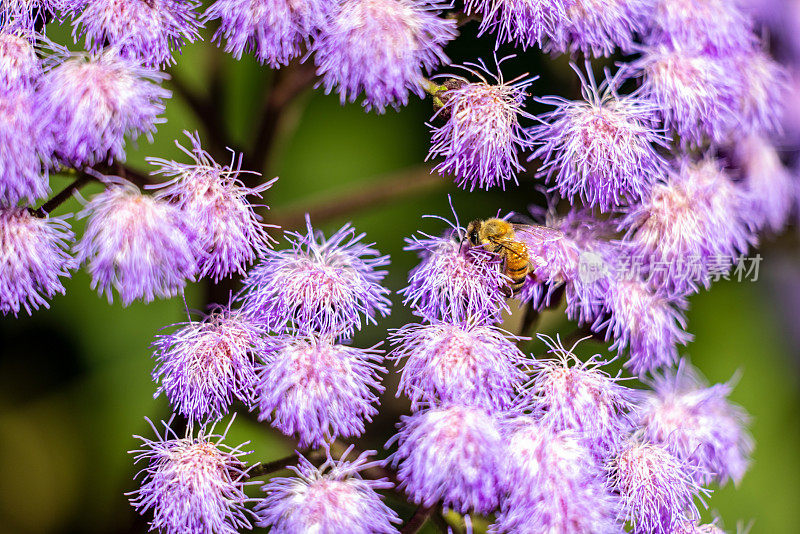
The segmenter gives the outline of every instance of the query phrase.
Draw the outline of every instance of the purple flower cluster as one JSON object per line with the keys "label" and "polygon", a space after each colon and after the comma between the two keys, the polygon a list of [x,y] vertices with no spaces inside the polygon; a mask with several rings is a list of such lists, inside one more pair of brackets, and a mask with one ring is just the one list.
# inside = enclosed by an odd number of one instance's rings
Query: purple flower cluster
{"label": "purple flower cluster", "polygon": [[197,234],[198,245],[202,252],[198,260],[198,272],[201,277],[210,276],[217,282],[222,277],[245,273],[245,266],[267,251],[272,241],[258,215],[254,211],[255,206],[248,200],[247,196],[260,198],[262,193],[271,187],[277,179],[270,180],[254,188],[247,188],[239,177],[241,173],[241,155],[232,154],[232,162],[228,165],[220,165],[201,147],[199,136],[184,132],[193,146],[190,151],[178,144],[179,148],[195,161],[192,165],[156,158],[147,158],[150,163],[160,167],[151,174],[161,174],[171,178],[169,182],[160,185],[154,198],[166,200],[181,210],[192,227],[204,229]]}
{"label": "purple flower cluster", "polygon": [[447,118],[442,126],[433,128],[432,142],[428,158],[442,157],[443,161],[436,165],[433,170],[443,174],[453,174],[459,187],[488,189],[498,185],[504,189],[506,182],[512,180],[516,183],[516,172],[523,170],[518,159],[518,151],[530,146],[529,136],[519,123],[519,117],[533,118],[521,109],[527,89],[534,79],[517,79],[505,83],[501,74],[492,75],[482,62],[478,65],[468,64],[463,68],[481,80],[473,84],[461,77],[455,77],[448,80],[448,85],[455,86],[439,88],[436,94],[442,104],[432,119]]}

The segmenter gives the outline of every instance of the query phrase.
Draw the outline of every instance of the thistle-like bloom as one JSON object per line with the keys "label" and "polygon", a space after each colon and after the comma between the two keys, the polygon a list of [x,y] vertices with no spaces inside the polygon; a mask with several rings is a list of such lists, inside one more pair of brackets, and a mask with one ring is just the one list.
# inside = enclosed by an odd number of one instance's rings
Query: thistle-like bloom
{"label": "thistle-like bloom", "polygon": [[753,20],[743,12],[741,3],[724,0],[657,0],[650,5],[652,10],[647,18],[649,29],[643,34],[648,44],[673,44],[674,46],[695,48],[711,55],[722,55],[751,48],[755,43],[755,35],[753,31]]}
{"label": "thistle-like bloom", "polygon": [[203,229],[198,233],[199,245],[204,252],[198,262],[199,277],[210,276],[217,282],[220,278],[238,273],[245,274],[245,267],[259,255],[263,255],[271,247],[271,239],[247,197],[258,197],[275,182],[276,178],[253,188],[246,187],[239,178],[241,171],[241,157],[233,153],[230,165],[219,165],[201,146],[198,134],[185,133],[191,142],[191,150],[185,148],[176,141],[176,145],[193,160],[194,164],[185,164],[158,158],[147,158],[150,163],[160,167],[151,174],[162,174],[173,179],[157,187],[163,187],[155,194],[156,198],[165,199],[182,210],[194,228]]}
{"label": "thistle-like bloom", "polygon": [[[458,85],[453,88],[440,89],[437,96],[443,104],[434,116],[434,120],[438,118],[447,119],[443,125],[432,129],[432,144],[427,158],[445,158],[432,169],[442,174],[454,175],[458,187],[487,189],[500,185],[504,190],[507,180],[517,182],[517,172],[524,170],[519,161],[518,152],[531,146],[527,132],[519,124],[520,117],[533,118],[522,109],[527,88],[535,79],[521,77],[508,82],[504,81],[501,74],[491,74],[482,62],[478,64],[467,64],[463,68],[481,80],[470,84],[466,78],[456,77],[448,83]],[[502,60],[497,62],[498,70]]]}
{"label": "thistle-like bloom", "polygon": [[633,532],[637,534],[672,534],[683,522],[699,520],[699,513],[694,498],[706,496],[709,492],[694,482],[692,474],[694,470],[686,463],[668,452],[663,446],[646,443],[633,443],[618,455],[615,461],[613,476],[614,486],[619,493],[622,507],[620,516],[634,525]]}
{"label": "thistle-like bloom", "polygon": [[396,513],[383,502],[383,497],[375,491],[390,488],[394,485],[385,479],[372,480],[361,478],[359,471],[382,465],[377,461],[368,461],[375,451],[362,452],[353,462],[345,459],[352,450],[351,445],[338,461],[331,459],[329,451],[327,461],[317,468],[303,456],[299,456],[298,467],[288,467],[298,476],[273,478],[261,489],[267,494],[257,507],[261,527],[272,527],[270,531],[275,534],[298,534],[313,533],[328,534],[341,533],[364,534],[394,534],[398,532],[394,525],[401,522]]}
{"label": "thistle-like bloom", "polygon": [[539,415],[540,424],[555,431],[570,430],[575,432],[585,446],[601,459],[610,453],[614,453],[632,426],[627,414],[634,407],[635,391],[620,384],[620,375],[611,376],[601,369],[607,362],[599,360],[599,354],[583,362],[573,354],[574,347],[568,350],[558,341],[539,336],[548,346],[555,359],[537,359],[533,364],[534,375],[528,390],[532,397],[529,402],[534,413]]}
{"label": "thistle-like bloom", "polygon": [[490,410],[500,410],[510,408],[524,379],[524,374],[518,367],[524,360],[524,355],[515,345],[514,338],[496,327],[467,321],[452,323],[438,321],[431,324],[409,324],[390,335],[395,347],[391,357],[397,360],[405,360],[397,394],[403,393],[411,399],[413,410],[422,401],[427,403],[450,402],[481,406]]}
{"label": "thistle-like bloom", "polygon": [[195,438],[189,430],[186,437],[179,438],[166,422],[162,436],[151,422],[156,439],[134,436],[142,441],[143,449],[129,452],[136,455],[136,463],[143,462],[147,464],[139,473],[142,477],[142,483],[139,489],[129,494],[131,505],[142,514],[152,509],[153,517],[149,528],[167,534],[235,534],[242,528],[251,528],[251,513],[245,506],[250,500],[243,492],[249,470],[241,457],[250,453],[241,449],[246,443],[233,448],[223,444],[227,430],[221,435],[213,434],[213,427],[208,434],[202,428]]}
{"label": "thistle-like bloom", "polygon": [[566,13],[567,23],[557,34],[552,36],[545,49],[554,52],[582,52],[586,57],[590,54],[597,56],[610,56],[618,46],[624,54],[632,51],[634,34],[640,32],[644,27],[644,18],[649,8],[649,2],[645,0],[574,0],[567,5]]}
{"label": "thistle-like bloom", "polygon": [[749,203],[752,207],[751,212],[754,218],[751,222],[759,229],[766,228],[776,234],[783,230],[796,203],[795,192],[797,180],[782,163],[775,146],[762,137],[751,135],[737,142],[734,150],[737,161],[741,167]]}
{"label": "thistle-like bloom", "polygon": [[28,29],[32,29],[43,26],[56,12],[61,6],[61,0],[5,0],[0,5],[0,27],[7,25],[14,25],[21,28]]}
{"label": "thistle-like bloom", "polygon": [[394,465],[400,464],[397,471],[401,486],[414,502],[430,506],[441,500],[444,506],[463,512],[471,509],[478,513],[488,513],[498,505],[502,487],[500,469],[504,462],[504,443],[493,415],[482,408],[456,405],[447,405],[418,412],[410,416],[403,416],[399,433],[391,440],[398,439],[398,449],[391,457]]}
{"label": "thistle-like bloom", "polygon": [[225,50],[239,60],[244,52],[252,52],[261,63],[267,63],[273,68],[288,64],[290,60],[300,55],[303,47],[324,23],[331,4],[322,0],[217,0],[205,13],[205,20],[220,19],[220,25],[214,35],[213,40],[218,43],[226,39]]}
{"label": "thistle-like bloom", "polygon": [[157,118],[164,110],[163,100],[172,94],[157,84],[167,76],[159,72],[142,67],[109,51],[99,56],[77,56],[67,60],[44,76],[37,94],[37,119],[53,139],[56,156],[75,166],[90,165],[100,162],[125,159],[125,136],[135,139],[141,134],[151,136],[162,119]]}
{"label": "thistle-like bloom", "polygon": [[135,186],[118,178],[112,177],[106,190],[92,198],[78,217],[89,217],[83,237],[75,248],[79,263],[88,262],[88,270],[92,278],[92,287],[108,297],[109,302],[113,301],[112,288],[116,289],[125,307],[138,298],[148,303],[156,297],[171,297],[179,293],[196,272],[197,256],[194,233],[177,207],[141,194]]}
{"label": "thistle-like bloom", "polygon": [[322,233],[313,229],[308,215],[306,221],[307,233],[287,232],[286,238],[290,245],[289,249],[277,251],[267,250],[260,264],[252,269],[244,283],[247,290],[244,306],[249,312],[254,313],[274,330],[280,330],[289,324],[301,333],[317,332],[348,337],[356,330],[361,330],[362,322],[376,324],[376,315],[387,316],[390,305],[387,295],[389,290],[380,285],[387,271],[378,269],[389,264],[389,256],[383,256],[369,244],[362,243],[365,234],[357,234],[349,222],[327,239]]}
{"label": "thistle-like bloom", "polygon": [[317,447],[337,437],[361,436],[365,429],[365,421],[370,421],[377,412],[375,405],[378,400],[376,393],[385,390],[380,384],[380,373],[385,372],[380,365],[383,359],[380,352],[374,349],[361,349],[335,343],[330,336],[323,337],[311,336],[304,338],[285,335],[269,339],[262,355],[265,364],[260,367],[254,398],[260,412],[259,421],[266,420],[283,433],[297,438],[301,447]]}
{"label": "thistle-like bloom", "polygon": [[588,80],[576,69],[581,82],[584,101],[571,101],[558,97],[548,97],[536,100],[556,108],[538,117],[543,123],[530,129],[534,144],[541,145],[529,159],[539,158],[544,162],[537,174],[555,182],[555,187],[563,198],[580,197],[586,205],[607,211],[625,203],[634,203],[644,196],[653,182],[665,174],[666,162],[656,151],[656,147],[667,147],[667,140],[657,126],[658,108],[651,102],[635,96],[620,96],[617,92],[618,78],[607,78],[598,88],[590,67],[587,63]]}
{"label": "thistle-like bloom", "polygon": [[47,139],[41,135],[41,126],[33,115],[35,95],[32,89],[25,87],[0,92],[0,170],[0,198],[3,203],[14,204],[23,199],[31,203],[47,195],[49,188],[46,166],[42,165],[40,156],[47,156],[49,151]]}
{"label": "thistle-like bloom", "polygon": [[0,91],[5,95],[7,91],[16,90],[26,87],[31,87],[34,82],[41,75],[42,69],[36,53],[35,45],[36,33],[7,26],[0,29]]}
{"label": "thistle-like bloom", "polygon": [[465,13],[470,14],[474,12],[482,15],[479,35],[486,33],[496,33],[497,44],[515,43],[526,49],[535,45],[544,46],[548,39],[560,41],[563,30],[569,23],[566,12],[569,2],[565,0],[466,0],[465,5]]}
{"label": "thistle-like bloom", "polygon": [[47,300],[57,293],[64,294],[64,288],[59,278],[69,276],[69,270],[75,267],[73,259],[65,252],[74,236],[66,222],[58,218],[36,217],[27,209],[16,207],[1,206],[0,211],[0,311],[4,316],[11,312],[16,316],[22,307],[29,314],[41,305],[48,307]]}
{"label": "thistle-like bloom", "polygon": [[421,262],[409,272],[408,286],[398,292],[404,296],[403,304],[412,307],[418,315],[429,321],[439,320],[453,322],[474,319],[495,322],[500,316],[501,309],[506,307],[502,291],[509,279],[502,274],[498,257],[481,247],[474,247],[464,243],[465,229],[456,224],[441,237],[434,237],[424,233],[406,240],[407,245],[404,250],[419,252]]}
{"label": "thistle-like bloom", "polygon": [[733,388],[731,383],[717,384],[709,387],[695,368],[683,359],[677,369],[655,377],[652,383],[652,392],[648,391],[640,407],[639,422],[647,439],[654,443],[663,443],[672,454],[696,467],[695,476],[698,483],[708,484],[714,481],[724,485],[729,479],[738,483],[746,472],[754,444],[746,429],[749,417],[743,409],[727,400]]}
{"label": "thistle-like bloom", "polygon": [[660,45],[645,49],[642,57],[632,65],[642,69],[644,79],[641,89],[641,96],[654,102],[661,108],[665,126],[679,135],[684,145],[700,145],[707,138],[714,142],[724,142],[737,124],[735,105],[737,96],[741,94],[738,77],[731,75],[729,65],[723,60],[689,48],[674,48],[664,45]]}
{"label": "thistle-like bloom", "polygon": [[648,262],[647,281],[673,295],[695,291],[698,285],[709,286],[712,271],[724,273],[734,258],[747,250],[748,246],[756,240],[753,231],[755,217],[751,214],[752,208],[745,191],[731,181],[718,160],[708,157],[696,162],[683,159],[677,162],[666,183],[654,185],[649,197],[640,205],[632,207],[620,224],[620,228],[627,230],[626,240],[630,242],[632,254]]}
{"label": "thistle-like bloom", "polygon": [[116,46],[122,56],[135,60],[148,67],[157,67],[175,63],[171,53],[188,42],[193,42],[199,38],[198,30],[200,26],[195,10],[200,3],[190,0],[66,0],[65,11],[73,16],[74,39],[85,37],[85,49],[98,54],[105,46]]}
{"label": "thistle-like bloom", "polygon": [[257,379],[255,359],[262,346],[264,330],[244,314],[223,307],[200,321],[180,324],[178,329],[171,333],[158,335],[152,345],[157,364],[152,374],[154,382],[161,382],[156,394],[165,393],[176,413],[180,413],[191,421],[215,420],[226,414],[234,398],[248,405],[252,402],[252,391]]}
{"label": "thistle-like bloom", "polygon": [[733,56],[731,61],[733,72],[728,76],[735,76],[740,82],[734,105],[734,109],[741,125],[746,131],[767,136],[780,132],[786,104],[790,96],[789,89],[789,76],[785,69],[760,49],[754,49]]}
{"label": "thistle-like bloom", "polygon": [[602,470],[577,433],[570,431],[554,431],[551,427],[540,425],[531,415],[512,419],[504,425],[503,437],[506,443],[503,467],[504,480],[508,494],[491,532],[508,534],[541,532],[565,534],[620,534],[624,531],[616,521],[615,501],[607,490]]}
{"label": "thistle-like bloom", "polygon": [[443,50],[444,45],[456,36],[455,22],[437,16],[440,6],[428,4],[425,0],[345,0],[336,4],[314,43],[315,60],[326,94],[336,89],[342,102],[354,102],[364,92],[363,106],[368,110],[375,108],[381,114],[388,105],[396,108],[407,104],[410,93],[423,96],[423,76],[442,63],[450,62]]}
{"label": "thistle-like bloom", "polygon": [[642,281],[635,279],[620,279],[613,282],[609,288],[604,307],[608,319],[598,319],[592,328],[597,332],[605,330],[607,339],[615,339],[610,350],[618,350],[621,355],[627,348],[628,360],[625,365],[631,372],[640,376],[650,371],[675,363],[678,358],[678,344],[686,345],[692,339],[692,335],[686,332],[686,320],[684,312],[688,306],[685,299],[679,297],[671,298],[664,296],[663,292],[655,292]]}
{"label": "thistle-like bloom", "polygon": [[671,534],[726,534],[720,527],[713,523],[698,525],[697,522],[691,521],[687,521],[677,527]]}

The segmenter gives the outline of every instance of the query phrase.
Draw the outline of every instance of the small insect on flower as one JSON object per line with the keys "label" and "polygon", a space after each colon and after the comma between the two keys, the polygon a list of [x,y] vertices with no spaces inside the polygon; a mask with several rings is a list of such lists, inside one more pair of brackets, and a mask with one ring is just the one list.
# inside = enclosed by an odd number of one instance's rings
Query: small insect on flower
{"label": "small insect on flower", "polygon": [[727,399],[733,388],[732,383],[715,384],[709,387],[696,369],[682,359],[675,371],[665,371],[663,375],[656,375],[652,381],[652,392],[647,391],[638,412],[639,422],[646,437],[653,442],[664,444],[672,454],[698,468],[695,473],[697,482],[703,484],[714,482],[725,484],[729,479],[738,484],[746,472],[754,446],[753,441],[746,429],[749,418],[744,410]]}
{"label": "small insect on flower", "polygon": [[189,428],[185,437],[179,438],[168,422],[164,423],[163,436],[148,419],[157,439],[134,436],[142,441],[143,449],[131,451],[136,463],[143,462],[147,464],[136,476],[142,475],[141,488],[129,493],[131,505],[142,514],[151,510],[154,516],[149,528],[167,534],[236,534],[241,528],[252,529],[251,521],[256,515],[245,506],[251,501],[244,492],[244,486],[258,482],[246,482],[249,469],[241,457],[251,453],[241,450],[248,442],[233,448],[223,444],[228,428],[220,435],[214,433],[213,425],[208,432],[202,427],[195,437]]}
{"label": "small insect on flower", "polygon": [[526,358],[514,343],[516,338],[493,326],[467,321],[453,323],[436,321],[431,324],[409,324],[389,335],[395,348],[390,357],[398,362],[405,359],[397,394],[405,393],[411,400],[413,411],[420,403],[451,402],[482,406],[490,410],[503,410],[511,407],[525,376],[519,366]]}
{"label": "small insect on flower", "polygon": [[5,206],[0,205],[0,312],[4,315],[11,313],[16,317],[22,307],[29,314],[41,305],[49,307],[47,300],[57,293],[63,294],[65,290],[59,278],[69,276],[69,271],[75,267],[75,262],[67,252],[68,244],[75,239],[69,225],[62,218],[38,217],[25,208]]}
{"label": "small insect on flower", "polygon": [[157,364],[152,374],[154,382],[161,382],[156,394],[165,393],[176,413],[180,413],[192,421],[216,420],[226,414],[235,397],[247,405],[252,403],[252,392],[257,379],[255,359],[262,347],[264,332],[263,327],[244,314],[226,307],[220,307],[201,321],[181,324],[173,333],[157,335],[152,345]]}
{"label": "small insect on flower", "polygon": [[388,105],[397,108],[408,103],[409,93],[423,96],[423,75],[441,64],[450,63],[442,48],[457,35],[455,21],[436,16],[443,7],[423,0],[344,0],[335,4],[313,45],[315,61],[326,95],[336,88],[342,103],[355,101],[363,91],[364,97],[363,104],[366,110],[374,109],[381,114]]}
{"label": "small insect on flower", "polygon": [[139,66],[136,62],[122,58],[113,48],[97,56],[77,55],[65,61],[42,77],[37,94],[36,119],[53,140],[56,156],[73,167],[125,159],[125,135],[135,140],[140,133],[149,137],[156,131],[156,124],[165,121],[157,116],[165,110],[162,100],[170,97],[171,93],[158,85],[167,76],[160,72]]}
{"label": "small insect on flower", "polygon": [[285,435],[297,437],[300,447],[317,447],[337,437],[361,436],[365,429],[365,421],[370,421],[378,411],[375,407],[379,394],[384,390],[380,383],[380,374],[386,371],[381,366],[383,359],[380,351],[373,349],[361,349],[336,343],[331,336],[295,337],[284,335],[270,338],[265,344],[262,354],[265,363],[259,368],[259,375],[255,386],[254,399],[260,413],[257,419],[268,421]]}
{"label": "small insect on flower", "polygon": [[138,298],[148,303],[156,297],[173,297],[183,289],[188,279],[192,280],[196,271],[198,251],[193,230],[177,207],[142,194],[136,186],[118,177],[104,177],[108,187],[89,201],[78,217],[89,217],[83,237],[74,249],[80,264],[87,261],[93,287],[113,301],[112,288],[117,290],[125,307]]}
{"label": "small insect on flower", "polygon": [[555,431],[570,430],[574,431],[583,444],[601,460],[618,449],[623,439],[633,426],[629,413],[635,408],[636,392],[620,384],[620,374],[610,376],[601,369],[607,362],[600,360],[599,353],[582,362],[574,353],[577,344],[569,349],[564,348],[559,338],[555,340],[539,334],[538,338],[546,344],[554,359],[538,359],[532,362],[533,378],[526,389],[530,395],[529,404],[534,414],[538,414],[540,424]]}
{"label": "small insect on flower", "polygon": [[677,528],[685,522],[699,519],[699,512],[695,501],[696,497],[701,502],[710,492],[697,484],[693,479],[694,469],[685,462],[669,453],[663,446],[646,443],[632,443],[615,458],[612,477],[614,486],[620,495],[621,507],[620,517],[632,523],[634,534],[673,534]]}
{"label": "small insect on flower", "polygon": [[517,172],[525,170],[519,162],[518,152],[530,147],[529,136],[519,123],[520,118],[533,118],[523,108],[527,88],[535,79],[524,75],[509,81],[504,80],[500,71],[500,63],[515,56],[509,56],[496,62],[498,74],[492,74],[481,60],[478,64],[468,63],[460,67],[481,81],[472,83],[463,77],[449,76],[448,84],[455,87],[442,86],[437,89],[435,98],[442,104],[432,119],[446,119],[442,126],[432,128],[432,143],[427,159],[440,157],[445,158],[432,169],[441,174],[454,174],[458,187],[473,189],[489,189],[496,186],[505,187],[507,181],[517,182]]}
{"label": "small insect on flower", "polygon": [[193,42],[200,37],[198,31],[200,27],[195,10],[200,3],[190,0],[65,0],[62,10],[73,17],[73,35],[75,39],[85,37],[85,49],[98,54],[105,46],[116,46],[122,56],[136,60],[148,67],[157,67],[173,64],[172,51],[180,48],[187,42]]}
{"label": "small insect on flower", "polygon": [[557,108],[539,116],[541,123],[530,130],[533,143],[541,145],[528,159],[542,159],[543,163],[536,175],[555,181],[555,187],[564,198],[580,197],[587,206],[607,211],[626,203],[636,203],[648,192],[651,185],[666,173],[666,161],[657,153],[656,148],[667,148],[668,140],[658,126],[658,107],[652,102],[633,95],[620,96],[617,92],[623,70],[613,77],[606,73],[606,78],[599,87],[596,82],[590,65],[586,62],[587,77],[573,64],[573,68],[579,77],[584,101],[570,101],[556,96],[535,99],[539,102]]}
{"label": "small insect on flower", "polygon": [[452,508],[463,513],[471,509],[478,513],[489,513],[497,507],[502,491],[501,468],[505,460],[504,445],[495,416],[483,408],[448,404],[401,417],[400,430],[386,446],[397,440],[398,450],[390,457],[393,465],[398,465],[398,478],[401,482],[400,486],[417,503],[431,507],[441,499],[443,506]]}
{"label": "small insect on flower", "polygon": [[232,54],[234,58],[240,59],[243,53],[252,51],[259,62],[266,63],[272,68],[278,68],[301,54],[303,44],[308,44],[311,37],[316,35],[319,28],[323,26],[330,9],[331,4],[323,0],[218,0],[205,11],[205,21],[220,19],[220,24],[213,37],[218,44],[225,38],[225,51]]}
{"label": "small insect on flower", "polygon": [[499,319],[501,310],[507,308],[502,295],[508,279],[501,271],[499,257],[490,251],[465,243],[466,230],[460,226],[456,216],[456,223],[444,220],[451,227],[439,238],[422,233],[406,240],[407,246],[403,249],[420,253],[421,262],[409,272],[409,285],[398,292],[405,297],[403,303],[413,308],[417,314],[429,321],[441,320],[455,322],[471,319],[494,323]]}
{"label": "small insect on flower", "polygon": [[572,431],[554,431],[551,427],[540,425],[533,416],[518,416],[503,423],[503,437],[506,444],[503,473],[507,494],[490,532],[509,534],[542,532],[564,534],[618,534],[622,531],[616,520],[616,502],[607,489],[603,470],[577,433]]}
{"label": "small insect on flower", "polygon": [[219,165],[201,146],[198,133],[183,132],[191,142],[191,149],[185,148],[175,141],[176,145],[193,160],[191,165],[158,158],[147,158],[148,162],[159,167],[150,173],[163,175],[173,178],[166,183],[147,187],[159,188],[154,197],[158,199],[165,199],[182,210],[194,228],[202,229],[198,234],[199,245],[203,252],[198,261],[198,273],[200,277],[211,276],[216,283],[222,277],[245,273],[245,267],[271,247],[274,240],[266,233],[266,228],[276,226],[263,224],[247,197],[259,197],[276,182],[275,178],[253,188],[246,187],[240,179],[241,169],[242,155],[231,151],[231,162],[227,165]]}
{"label": "small insect on flower", "polygon": [[311,226],[310,218],[306,215],[307,233],[285,232],[290,249],[276,251],[268,250],[264,252],[261,263],[252,269],[244,283],[246,290],[243,308],[261,319],[273,330],[280,331],[289,326],[303,334],[316,332],[348,337],[361,328],[363,323],[376,323],[376,315],[387,316],[391,302],[387,298],[389,291],[380,284],[388,271],[378,269],[389,264],[389,256],[383,256],[369,244],[362,243],[365,233],[357,234],[349,222],[328,238]]}
{"label": "small insect on flower", "polygon": [[368,460],[376,451],[365,451],[352,461],[345,460],[354,447],[349,446],[338,460],[331,459],[330,452],[326,447],[327,460],[318,468],[300,454],[297,466],[288,467],[297,474],[293,477],[274,477],[262,489],[267,495],[256,507],[259,517],[259,526],[271,528],[270,532],[277,534],[303,534],[307,533],[334,534],[338,533],[361,534],[395,534],[399,531],[393,525],[401,522],[396,513],[383,502],[383,497],[375,491],[392,488],[393,484],[384,478],[375,480],[362,478],[358,472],[380,466],[382,462]]}

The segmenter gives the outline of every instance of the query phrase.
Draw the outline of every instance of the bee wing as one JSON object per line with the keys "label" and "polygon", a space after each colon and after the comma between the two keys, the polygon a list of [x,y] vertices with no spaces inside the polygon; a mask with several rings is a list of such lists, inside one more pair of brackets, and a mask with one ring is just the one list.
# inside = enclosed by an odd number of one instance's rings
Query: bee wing
{"label": "bee wing", "polygon": [[544,226],[534,225],[514,224],[513,226],[517,239],[523,242],[530,248],[539,249],[543,244],[561,239],[565,236],[562,231]]}

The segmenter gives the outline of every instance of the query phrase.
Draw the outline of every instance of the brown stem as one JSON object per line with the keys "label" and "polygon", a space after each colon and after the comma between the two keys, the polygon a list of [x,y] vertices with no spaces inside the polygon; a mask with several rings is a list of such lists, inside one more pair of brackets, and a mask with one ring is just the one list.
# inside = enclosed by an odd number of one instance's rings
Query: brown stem
{"label": "brown stem", "polygon": [[350,215],[366,208],[375,208],[395,200],[408,197],[446,184],[445,180],[437,174],[430,174],[430,167],[424,166],[400,172],[364,185],[355,185],[356,191],[349,190],[317,201],[306,199],[288,207],[274,212],[270,220],[285,229],[295,228],[302,225],[306,213],[310,214],[314,223],[322,223],[346,215]]}
{"label": "brown stem", "polygon": [[423,505],[418,507],[416,511],[404,526],[400,532],[403,534],[416,534],[430,517],[433,514],[435,507],[427,507]]}
{"label": "brown stem", "polygon": [[263,171],[268,163],[275,136],[286,106],[306,88],[311,85],[316,77],[316,68],[312,61],[287,67],[275,72],[273,86],[265,102],[260,122],[256,130],[253,144],[246,155],[246,168],[256,171]]}
{"label": "brown stem", "polygon": [[47,215],[60,205],[68,200],[73,196],[74,192],[79,190],[94,179],[91,175],[81,172],[77,178],[70,184],[54,196],[33,212],[38,217],[43,217]]}
{"label": "brown stem", "polygon": [[181,96],[194,114],[204,127],[208,150],[217,158],[224,156],[228,144],[226,140],[224,125],[221,112],[221,88],[218,83],[213,81],[219,77],[216,72],[212,75],[210,96],[203,97],[184,83],[182,79],[172,74],[170,80],[170,84],[176,93]]}
{"label": "brown stem", "polygon": [[248,472],[250,478],[254,478],[268,475],[288,468],[288,466],[296,463],[301,454],[307,459],[313,463],[321,459],[321,451],[296,451],[293,453],[283,458],[268,462],[259,464]]}

